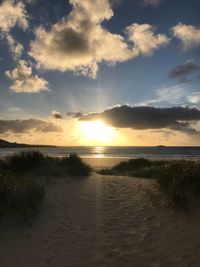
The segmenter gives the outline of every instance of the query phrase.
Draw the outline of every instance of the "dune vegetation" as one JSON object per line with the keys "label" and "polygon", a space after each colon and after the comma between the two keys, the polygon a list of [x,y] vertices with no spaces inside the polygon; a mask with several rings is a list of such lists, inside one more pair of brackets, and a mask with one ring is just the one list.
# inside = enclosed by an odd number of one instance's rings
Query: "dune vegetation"
{"label": "dune vegetation", "polygon": [[150,160],[141,158],[139,159],[132,159],[128,161],[122,162],[109,169],[102,169],[97,172],[103,175],[122,175],[154,179],[156,189],[161,193],[165,195],[167,202],[177,204],[181,206],[186,207],[188,200],[192,197],[200,197],[200,161],[182,160]]}
{"label": "dune vegetation", "polygon": [[[37,151],[26,151],[17,153],[0,160],[0,218],[5,215],[22,219],[27,222],[31,222],[38,214],[43,202],[45,195],[49,179],[53,179],[61,177],[75,177],[72,179],[77,179],[80,177],[85,177],[89,176],[92,170],[90,166],[83,162],[81,158],[74,154],[65,157],[57,158],[48,157]],[[166,197],[167,202],[178,204],[185,207],[188,201],[191,197],[200,197],[200,161],[178,160],[151,160],[140,158],[129,160],[118,164],[111,168],[98,170],[97,172],[103,175],[128,176],[154,179],[154,183],[156,190]]]}
{"label": "dune vegetation", "polygon": [[0,161],[0,217],[6,215],[19,218],[29,222],[37,215],[45,196],[47,183],[50,177],[84,177],[89,175],[92,169],[86,164],[76,155],[69,155],[68,157],[56,158],[45,157],[43,154],[37,151],[25,151],[27,152],[22,152],[11,155]]}

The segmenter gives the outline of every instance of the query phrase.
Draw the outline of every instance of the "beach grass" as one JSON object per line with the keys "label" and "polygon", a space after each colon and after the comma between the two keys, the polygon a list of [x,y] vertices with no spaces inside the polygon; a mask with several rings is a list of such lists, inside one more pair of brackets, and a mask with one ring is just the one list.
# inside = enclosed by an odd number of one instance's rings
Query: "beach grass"
{"label": "beach grass", "polygon": [[29,222],[35,217],[36,217],[42,204],[46,192],[46,188],[49,177],[86,177],[90,175],[91,171],[90,166],[85,163],[75,154],[60,158],[52,158],[44,156],[43,154],[37,151],[26,151],[24,152],[20,152],[7,157],[0,161],[0,217],[6,215],[18,217]]}
{"label": "beach grass", "polygon": [[59,159],[59,165],[68,175],[73,176],[89,176],[92,170],[92,169],[89,165],[82,161],[82,159],[75,154],[72,154],[68,156],[70,157],[64,157]]}
{"label": "beach grass", "polygon": [[138,158],[134,159],[129,159],[131,160],[121,162],[117,164],[111,168],[106,168],[98,170],[98,173],[104,175],[112,175],[131,176],[147,178],[154,178],[155,174],[160,171],[161,167],[167,164],[168,161],[163,160],[155,161],[142,158]]}
{"label": "beach grass", "polygon": [[124,176],[122,175],[137,177],[153,179],[155,180],[155,187],[160,193],[164,194],[168,203],[174,203],[184,207],[186,207],[188,200],[192,197],[200,197],[200,161],[184,160],[161,160],[135,159],[131,159],[131,160],[120,163],[111,168],[103,169],[97,172],[103,175],[116,175]]}
{"label": "beach grass", "polygon": [[84,162],[82,160],[79,156],[75,154],[71,154],[65,157],[58,157],[56,158],[45,156],[39,151],[29,150],[31,151],[24,151],[11,155],[0,161],[0,168],[10,172],[13,174],[25,174],[27,173],[33,176],[41,175],[43,176],[47,175],[52,176],[89,176],[92,170],[90,166]]}
{"label": "beach grass", "polygon": [[3,167],[13,173],[23,173],[28,171],[28,172],[37,167],[43,164],[45,159],[44,155],[38,151],[34,151],[29,150],[31,151],[24,151],[17,153],[14,154],[5,158],[2,162]]}
{"label": "beach grass", "polygon": [[0,173],[0,216],[8,215],[9,216],[22,219],[27,222],[31,222],[37,215],[40,208],[45,195],[45,187],[43,183],[36,180],[31,177],[21,176],[15,175],[9,171],[1,170]]}
{"label": "beach grass", "polygon": [[181,161],[171,161],[167,164],[162,167],[160,171],[156,174],[155,178],[156,182],[156,186],[160,192],[164,193],[168,201],[174,203],[178,204],[182,206],[186,206],[188,201],[192,197],[200,197],[200,161],[179,160]]}

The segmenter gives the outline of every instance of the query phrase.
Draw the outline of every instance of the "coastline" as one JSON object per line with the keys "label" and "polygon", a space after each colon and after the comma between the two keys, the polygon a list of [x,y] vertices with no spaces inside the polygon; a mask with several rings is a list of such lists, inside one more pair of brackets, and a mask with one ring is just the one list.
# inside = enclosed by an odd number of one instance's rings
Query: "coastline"
{"label": "coastline", "polygon": [[24,151],[37,150],[46,156],[55,157],[62,157],[67,156],[70,154],[75,154],[79,155],[82,159],[92,158],[96,159],[97,158],[105,158],[111,161],[110,158],[113,158],[117,163],[119,159],[127,160],[131,158],[146,158],[154,160],[161,159],[177,159],[175,158],[182,159],[200,159],[200,147],[112,147],[98,146],[90,147],[92,146],[80,147],[38,147],[37,146],[30,148],[0,148],[0,158],[6,156],[10,155],[17,152]]}

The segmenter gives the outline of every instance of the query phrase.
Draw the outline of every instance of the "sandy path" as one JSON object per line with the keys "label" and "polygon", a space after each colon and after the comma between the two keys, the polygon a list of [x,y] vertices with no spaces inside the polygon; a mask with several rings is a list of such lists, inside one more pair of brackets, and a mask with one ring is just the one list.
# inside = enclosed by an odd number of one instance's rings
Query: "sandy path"
{"label": "sandy path", "polygon": [[90,178],[76,181],[58,180],[55,184],[50,186],[45,202],[42,214],[31,227],[21,228],[2,225],[0,235],[0,266],[5,267],[90,267],[101,266],[116,267],[120,266],[143,267],[171,266],[190,267],[200,266],[200,232],[199,227],[200,219],[196,217],[195,210],[192,214],[180,213],[173,213],[168,209],[153,205],[146,196],[145,189],[151,187],[151,182],[147,180],[124,177],[109,177],[94,175]]}

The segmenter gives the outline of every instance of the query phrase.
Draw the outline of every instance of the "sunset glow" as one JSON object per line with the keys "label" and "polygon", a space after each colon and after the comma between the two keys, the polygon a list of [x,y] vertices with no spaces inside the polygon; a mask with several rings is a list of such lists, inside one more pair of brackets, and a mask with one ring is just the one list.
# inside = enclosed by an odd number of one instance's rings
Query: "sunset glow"
{"label": "sunset glow", "polygon": [[98,120],[94,121],[88,121],[80,122],[80,132],[81,138],[85,140],[90,141],[96,142],[102,144],[108,144],[111,142],[115,135],[115,129],[107,125],[102,121],[101,120]]}
{"label": "sunset glow", "polygon": [[200,34],[200,0],[5,0],[0,0],[0,197],[1,201],[0,212],[2,239],[0,246],[1,267],[26,267],[51,266],[56,267],[77,266],[97,267],[180,266],[200,267],[200,231],[198,227],[200,220],[197,215],[200,196]]}
{"label": "sunset glow", "polygon": [[61,0],[57,1],[21,0],[1,0],[0,5],[0,34],[1,38],[0,55],[1,66],[0,73],[0,138],[7,141],[21,143],[63,146],[156,146],[160,144],[168,146],[199,146],[200,120],[200,99],[199,80],[200,62],[197,51],[200,47],[200,27],[199,18],[200,0],[191,1],[183,0],[179,6],[180,1],[154,0],[134,0],[130,1],[112,0]]}

